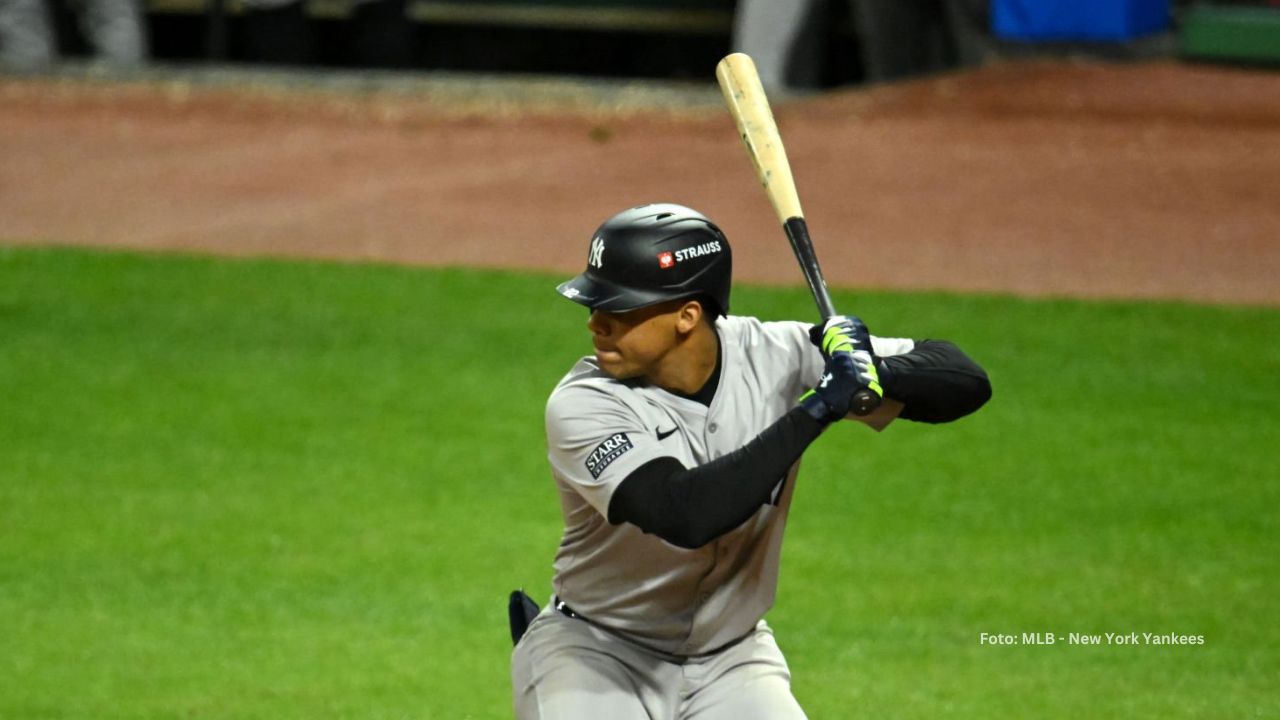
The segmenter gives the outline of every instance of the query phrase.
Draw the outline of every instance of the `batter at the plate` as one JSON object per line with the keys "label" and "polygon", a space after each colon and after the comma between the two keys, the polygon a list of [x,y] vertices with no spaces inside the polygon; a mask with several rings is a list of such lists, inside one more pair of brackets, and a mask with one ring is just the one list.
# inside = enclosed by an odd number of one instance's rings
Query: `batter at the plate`
{"label": "batter at the plate", "polygon": [[[881,430],[894,418],[934,423],[950,421],[977,410],[991,395],[986,373],[951,343],[873,337],[858,319],[838,315],[821,326],[730,315],[731,253],[729,241],[716,225],[693,209],[659,203],[632,208],[607,220],[589,239],[586,271],[559,286],[560,294],[590,309],[587,326],[595,353],[579,360],[550,394],[545,417],[549,459],[566,526],[556,558],[552,600],[520,637],[512,658],[514,712],[520,720],[765,719],[804,718],[791,691],[789,669],[764,616],[775,599],[782,540],[801,455],[832,423],[848,416]],[[873,414],[857,419],[849,415],[851,398],[866,387],[885,398]],[[831,439],[854,452],[865,439],[849,435]]]}

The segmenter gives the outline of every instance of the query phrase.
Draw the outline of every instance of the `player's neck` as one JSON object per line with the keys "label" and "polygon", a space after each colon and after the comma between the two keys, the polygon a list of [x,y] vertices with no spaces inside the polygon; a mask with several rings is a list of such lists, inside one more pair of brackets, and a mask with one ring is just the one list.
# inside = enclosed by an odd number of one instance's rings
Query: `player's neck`
{"label": "player's neck", "polygon": [[647,379],[651,383],[671,392],[687,396],[695,395],[707,382],[715,371],[719,352],[719,339],[715,330],[709,323],[701,322],[684,340],[670,350]]}

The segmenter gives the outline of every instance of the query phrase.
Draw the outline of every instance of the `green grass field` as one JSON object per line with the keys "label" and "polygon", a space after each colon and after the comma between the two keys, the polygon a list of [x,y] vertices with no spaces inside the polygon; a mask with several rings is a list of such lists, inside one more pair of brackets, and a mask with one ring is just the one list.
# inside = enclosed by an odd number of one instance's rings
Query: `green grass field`
{"label": "green grass field", "polygon": [[[557,500],[545,465],[541,407],[550,388],[587,347],[584,312],[555,296],[549,276],[0,247],[0,718],[510,718],[505,594],[521,584],[545,601],[560,527]],[[1040,301],[936,294],[836,293],[880,334],[952,338],[990,369],[996,396],[980,414],[944,428],[898,423],[881,435],[851,425],[830,431],[808,454],[790,524],[778,605],[770,617],[793,669],[795,691],[812,718],[1274,718],[1280,712],[1280,412],[1280,311],[1171,304]],[[803,289],[739,288],[735,311],[770,318],[809,317],[813,311]],[[1203,646],[1076,646],[1064,639],[1072,632],[1202,634]],[[1060,634],[1054,645],[983,646],[982,632]]]}

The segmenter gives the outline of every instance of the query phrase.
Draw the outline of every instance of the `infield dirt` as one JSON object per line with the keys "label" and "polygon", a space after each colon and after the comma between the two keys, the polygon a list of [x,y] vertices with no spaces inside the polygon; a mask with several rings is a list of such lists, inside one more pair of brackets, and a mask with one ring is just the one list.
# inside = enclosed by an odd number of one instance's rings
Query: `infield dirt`
{"label": "infield dirt", "polygon": [[[466,93],[264,91],[178,82],[0,78],[0,239],[9,244],[51,243],[190,250],[238,255],[299,256],[577,272],[594,226],[616,211],[642,202],[673,201],[697,207],[719,222],[734,244],[737,278],[751,282],[800,285],[801,276],[723,109],[716,106],[711,74],[691,102],[658,107],[639,102],[585,101],[546,91],[499,102]],[[1008,292],[1032,296],[1172,298],[1229,303],[1280,305],[1280,73],[1160,62],[1132,64],[1073,62],[1012,63],[890,86],[851,89],[780,103],[775,107],[828,282],[843,287]]]}

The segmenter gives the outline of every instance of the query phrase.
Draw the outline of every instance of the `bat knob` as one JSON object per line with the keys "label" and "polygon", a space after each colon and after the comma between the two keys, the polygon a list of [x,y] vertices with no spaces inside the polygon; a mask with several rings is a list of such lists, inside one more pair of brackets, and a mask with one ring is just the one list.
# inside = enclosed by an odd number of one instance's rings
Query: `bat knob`
{"label": "bat knob", "polygon": [[881,396],[868,389],[864,388],[855,393],[851,405],[851,409],[854,415],[859,416],[865,416],[870,414],[878,408],[881,403]]}

